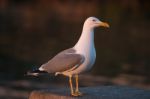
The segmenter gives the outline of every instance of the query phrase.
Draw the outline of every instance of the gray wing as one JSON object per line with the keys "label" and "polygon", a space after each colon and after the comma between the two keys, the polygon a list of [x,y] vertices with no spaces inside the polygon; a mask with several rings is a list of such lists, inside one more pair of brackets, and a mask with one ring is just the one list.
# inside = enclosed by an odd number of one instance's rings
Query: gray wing
{"label": "gray wing", "polygon": [[42,68],[46,71],[50,73],[60,72],[68,70],[74,67],[74,66],[78,66],[83,63],[84,59],[84,56],[80,54],[76,54],[75,52],[77,52],[72,48],[65,50],[59,53],[53,58],[45,64],[42,65]]}

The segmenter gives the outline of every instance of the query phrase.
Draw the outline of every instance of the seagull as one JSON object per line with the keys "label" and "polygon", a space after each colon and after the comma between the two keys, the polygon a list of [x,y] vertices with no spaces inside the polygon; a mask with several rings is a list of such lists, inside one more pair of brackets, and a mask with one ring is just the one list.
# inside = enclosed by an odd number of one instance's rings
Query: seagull
{"label": "seagull", "polygon": [[[65,76],[69,77],[69,81],[71,94],[73,96],[81,96],[82,94],[79,90],[78,79],[78,75],[85,72],[89,70],[93,67],[93,65],[95,62],[96,57],[96,53],[94,43],[94,29],[97,27],[104,27],[109,28],[109,24],[105,22],[100,21],[98,18],[94,17],[90,17],[86,19],[84,23],[82,32],[80,37],[78,41],[74,46],[59,53],[46,63],[40,66],[41,67],[36,70],[31,71],[33,72],[28,72],[29,75],[33,75],[36,76],[40,73],[53,73],[56,75],[60,74]],[[75,79],[76,86],[75,90],[74,90],[72,82],[72,77],[76,78]]]}

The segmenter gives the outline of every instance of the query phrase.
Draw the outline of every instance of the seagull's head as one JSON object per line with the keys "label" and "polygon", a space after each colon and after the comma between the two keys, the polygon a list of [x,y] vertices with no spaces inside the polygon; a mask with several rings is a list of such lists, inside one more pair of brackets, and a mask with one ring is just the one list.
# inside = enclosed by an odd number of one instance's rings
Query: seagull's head
{"label": "seagull's head", "polygon": [[94,17],[90,17],[88,18],[87,18],[84,24],[86,27],[91,28],[100,27],[104,27],[109,28],[109,24],[105,22],[100,21],[98,18]]}

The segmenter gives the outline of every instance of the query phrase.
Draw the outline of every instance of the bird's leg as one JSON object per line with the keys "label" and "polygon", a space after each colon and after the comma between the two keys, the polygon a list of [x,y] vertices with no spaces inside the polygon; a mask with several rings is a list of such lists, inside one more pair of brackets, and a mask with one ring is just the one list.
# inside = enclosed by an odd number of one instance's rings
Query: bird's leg
{"label": "bird's leg", "polygon": [[78,75],[77,73],[75,76],[76,87],[75,92],[76,95],[81,96],[82,94],[79,90],[79,85],[78,80],[79,82]]}
{"label": "bird's leg", "polygon": [[72,82],[72,75],[69,76],[69,81],[71,93],[71,95],[74,95],[74,92]]}
{"label": "bird's leg", "polygon": [[77,89],[78,91],[75,91],[74,93],[72,82],[72,75],[70,75],[69,78],[70,88],[72,97],[73,96],[80,96],[82,94],[79,92],[78,87]]}

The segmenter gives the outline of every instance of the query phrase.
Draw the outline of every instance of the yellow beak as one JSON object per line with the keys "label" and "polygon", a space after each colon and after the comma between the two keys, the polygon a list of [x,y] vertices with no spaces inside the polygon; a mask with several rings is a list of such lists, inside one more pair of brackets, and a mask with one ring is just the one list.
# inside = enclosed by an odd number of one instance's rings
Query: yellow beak
{"label": "yellow beak", "polygon": [[108,28],[110,27],[108,23],[104,22],[100,22],[99,25],[100,26],[102,26]]}

